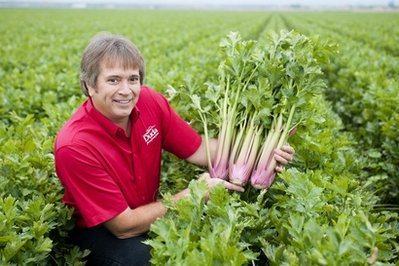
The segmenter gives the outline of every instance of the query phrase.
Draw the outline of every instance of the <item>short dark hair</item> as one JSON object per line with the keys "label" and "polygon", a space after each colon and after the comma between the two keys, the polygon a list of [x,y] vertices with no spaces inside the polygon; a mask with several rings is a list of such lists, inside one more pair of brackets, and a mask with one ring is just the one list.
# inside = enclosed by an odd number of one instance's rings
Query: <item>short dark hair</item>
{"label": "short dark hair", "polygon": [[143,85],[145,73],[145,62],[139,50],[130,40],[125,37],[106,32],[101,32],[93,37],[84,51],[81,62],[80,81],[81,89],[86,96],[89,96],[86,84],[92,87],[95,87],[97,83],[97,79],[101,69],[100,70],[101,63],[112,66],[116,63],[120,63],[125,69],[128,68],[139,69],[140,83]]}

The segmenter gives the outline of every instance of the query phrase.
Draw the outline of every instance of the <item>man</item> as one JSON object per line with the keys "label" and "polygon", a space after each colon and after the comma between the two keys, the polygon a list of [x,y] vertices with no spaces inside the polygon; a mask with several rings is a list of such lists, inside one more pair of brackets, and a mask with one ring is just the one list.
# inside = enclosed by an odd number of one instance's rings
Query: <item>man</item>
{"label": "man", "polygon": [[[145,70],[144,61],[138,49],[126,38],[106,33],[94,37],[86,48],[81,61],[81,88],[88,98],[64,126],[58,134],[55,145],[55,161],[57,173],[65,189],[63,201],[69,206],[74,207],[77,226],[71,237],[74,243],[92,252],[88,258],[88,265],[149,265],[150,248],[142,243],[151,224],[167,210],[157,198],[158,194],[161,157],[161,150],[164,149],[189,162],[202,166],[206,165],[205,145],[200,135],[178,116],[163,96],[150,88],[143,85]],[[221,182],[228,190],[243,191],[242,187],[217,178],[211,178],[206,172],[201,176],[207,183],[210,190]],[[277,150],[275,157],[280,164],[278,171],[293,158],[294,150],[288,145],[281,150]],[[188,188],[172,196],[176,201],[188,195]],[[215,153],[215,140],[211,140],[211,154]]]}

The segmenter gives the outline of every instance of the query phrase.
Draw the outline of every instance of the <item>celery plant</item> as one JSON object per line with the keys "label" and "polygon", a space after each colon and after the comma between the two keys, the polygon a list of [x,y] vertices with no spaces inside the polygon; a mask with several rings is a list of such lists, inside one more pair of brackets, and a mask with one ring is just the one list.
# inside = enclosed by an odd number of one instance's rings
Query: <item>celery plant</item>
{"label": "celery plant", "polygon": [[217,152],[215,158],[211,159],[209,148],[206,111],[201,108],[200,99],[197,95],[191,96],[200,113],[204,125],[205,139],[207,146],[209,172],[212,177],[227,179],[236,184],[245,185],[249,179],[255,188],[268,188],[274,180],[276,163],[273,155],[274,149],[282,147],[287,141],[290,131],[305,119],[309,118],[312,114],[311,108],[306,108],[306,103],[310,101],[314,95],[320,93],[325,84],[322,78],[322,73],[318,60],[325,57],[326,47],[315,42],[303,35],[293,32],[282,31],[271,35],[267,42],[243,41],[238,33],[230,33],[221,43],[224,57],[218,68],[218,84],[208,83],[208,90],[212,90],[216,94],[214,102],[220,114]]}

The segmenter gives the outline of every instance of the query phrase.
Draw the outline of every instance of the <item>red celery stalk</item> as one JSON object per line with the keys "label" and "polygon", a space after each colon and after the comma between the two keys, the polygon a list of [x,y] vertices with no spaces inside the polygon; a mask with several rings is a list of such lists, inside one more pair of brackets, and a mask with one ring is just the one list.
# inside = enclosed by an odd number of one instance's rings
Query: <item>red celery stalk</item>
{"label": "red celery stalk", "polygon": [[[218,136],[218,143],[216,155],[211,165],[208,165],[209,171],[211,177],[218,178],[226,180],[228,175],[228,158],[230,153],[232,138],[232,133],[235,120],[235,116],[231,116],[234,112],[228,109],[228,103],[230,88],[230,76],[227,76],[227,82],[225,96],[222,111],[222,126],[220,132]],[[234,105],[232,109],[235,109]]]}
{"label": "red celery stalk", "polygon": [[275,173],[276,161],[273,155],[274,149],[282,147],[287,140],[293,115],[295,111],[296,105],[292,105],[288,119],[286,123],[283,128],[283,115],[280,113],[277,120],[277,123],[273,122],[276,125],[270,131],[268,135],[264,146],[262,152],[256,165],[252,173],[250,178],[252,186],[258,189],[266,189],[271,186],[273,182],[275,177]]}
{"label": "red celery stalk", "polygon": [[[221,118],[222,120],[222,126],[218,138],[218,145],[215,159],[212,161],[212,165],[208,168],[211,177],[214,177],[226,180],[228,177],[230,152],[232,148],[233,144],[233,137],[235,133],[235,130],[238,113],[237,112],[237,108],[240,98],[241,92],[245,90],[248,86],[249,82],[255,73],[259,65],[257,65],[252,71],[245,84],[239,83],[235,91],[231,91],[231,93],[234,98],[233,105],[229,108],[230,81],[230,75],[227,76],[227,80],[225,96],[223,105]],[[244,76],[244,73],[241,73],[238,80],[242,80]]]}
{"label": "red celery stalk", "polygon": [[249,125],[244,124],[235,139],[235,143],[232,152],[230,156],[229,169],[229,182],[236,184],[243,186],[247,183],[255,163],[259,145],[261,137],[261,129],[260,129],[254,125],[255,116],[254,115]]}

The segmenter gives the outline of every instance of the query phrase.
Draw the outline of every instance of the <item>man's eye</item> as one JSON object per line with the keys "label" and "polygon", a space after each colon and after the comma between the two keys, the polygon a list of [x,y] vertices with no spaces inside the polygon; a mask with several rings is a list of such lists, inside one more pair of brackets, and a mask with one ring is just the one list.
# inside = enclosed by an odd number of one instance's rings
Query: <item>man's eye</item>
{"label": "man's eye", "polygon": [[108,82],[111,84],[117,84],[118,82],[118,80],[116,79],[108,79]]}
{"label": "man's eye", "polygon": [[137,77],[131,77],[130,80],[132,82],[136,82],[140,79]]}

